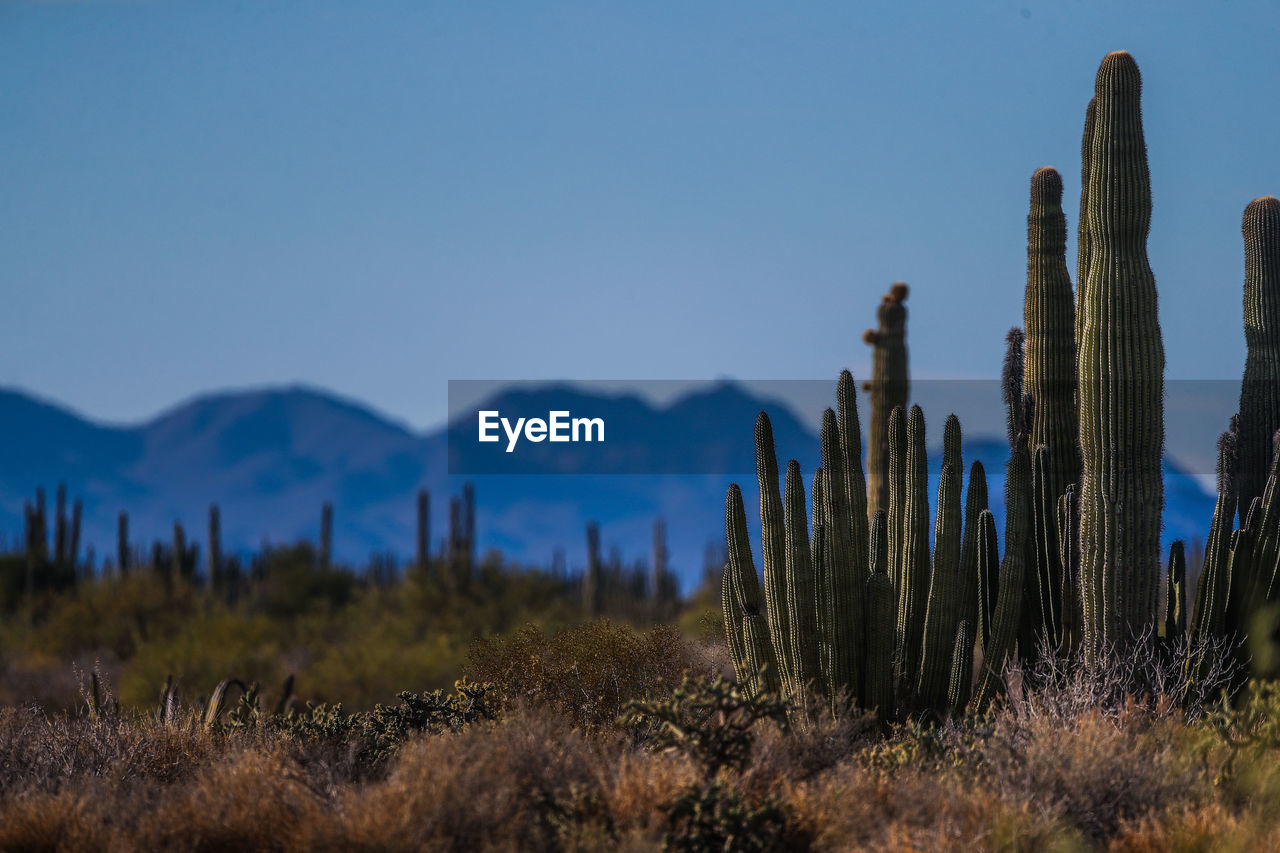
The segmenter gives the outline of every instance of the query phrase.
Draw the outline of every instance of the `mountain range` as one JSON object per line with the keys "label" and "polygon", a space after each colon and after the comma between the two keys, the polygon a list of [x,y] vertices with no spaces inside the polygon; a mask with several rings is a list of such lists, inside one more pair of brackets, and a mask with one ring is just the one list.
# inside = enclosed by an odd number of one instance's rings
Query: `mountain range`
{"label": "mountain range", "polygon": [[[225,551],[245,550],[317,537],[322,503],[334,503],[334,558],[357,565],[373,552],[409,557],[413,551],[415,494],[419,487],[430,490],[432,540],[444,538],[449,498],[469,479],[476,489],[478,548],[496,548],[518,563],[546,565],[561,548],[571,569],[585,564],[585,524],[599,521],[605,548],[616,548],[627,562],[648,557],[654,519],[666,519],[671,565],[688,587],[701,573],[707,543],[723,543],[723,499],[729,481],[741,482],[749,508],[755,506],[753,425],[758,411],[769,410],[780,459],[797,458],[809,477],[820,456],[815,432],[779,401],[763,399],[730,382],[720,382],[659,406],[633,394],[605,394],[570,386],[516,387],[497,393],[479,408],[521,413],[588,412],[610,424],[609,440],[595,449],[533,443],[489,473],[463,475],[458,461],[457,448],[476,442],[474,414],[425,433],[414,432],[360,404],[305,386],[200,395],[140,425],[105,425],[19,390],[0,390],[0,529],[20,543],[24,505],[43,486],[50,500],[59,481],[84,504],[83,540],[101,558],[114,554],[117,513],[128,510],[132,542],[142,546],[171,535],[175,520],[184,523],[188,537],[202,543],[209,504],[220,505]],[[1214,501],[1194,477],[1166,461],[1166,540],[1203,538]],[[998,518],[1006,445],[1000,438],[966,437],[965,458],[984,461]]]}

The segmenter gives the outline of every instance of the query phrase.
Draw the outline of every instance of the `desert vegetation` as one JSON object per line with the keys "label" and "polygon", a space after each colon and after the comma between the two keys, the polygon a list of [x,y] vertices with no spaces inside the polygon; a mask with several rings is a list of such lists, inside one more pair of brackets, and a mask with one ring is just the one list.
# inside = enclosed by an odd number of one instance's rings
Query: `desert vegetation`
{"label": "desert vegetation", "polygon": [[873,349],[865,442],[853,375],[842,372],[821,428],[822,464],[807,483],[798,461],[779,466],[768,416],[755,422],[761,542],[753,549],[741,487],[726,496],[726,566],[687,602],[676,599],[656,540],[653,577],[630,576],[601,560],[598,530],[588,530],[589,563],[580,578],[475,560],[471,491],[454,503],[448,548],[433,556],[420,525],[417,561],[403,576],[379,562],[356,574],[332,565],[329,543],[268,552],[246,570],[216,554],[203,578],[181,528],[141,572],[123,544],[111,577],[80,578],[75,517],[60,494],[51,557],[42,498],[30,509],[25,549],[3,562],[6,709],[0,712],[0,849],[737,850],[1271,850],[1280,831],[1280,644],[1280,479],[1277,312],[1280,308],[1280,200],[1259,197],[1244,210],[1246,363],[1239,408],[1218,444],[1218,497],[1200,566],[1189,567],[1182,542],[1161,553],[1164,351],[1146,242],[1152,206],[1136,62],[1124,51],[1104,57],[1085,116],[1076,287],[1068,273],[1061,175],[1047,167],[1031,175],[1024,327],[1010,332],[1003,375],[1010,461],[1004,474],[1004,532],[997,530],[986,471],[976,462],[965,477],[961,423],[946,419],[938,488],[931,513],[924,411],[910,403],[905,284],[891,287],[865,340]]}

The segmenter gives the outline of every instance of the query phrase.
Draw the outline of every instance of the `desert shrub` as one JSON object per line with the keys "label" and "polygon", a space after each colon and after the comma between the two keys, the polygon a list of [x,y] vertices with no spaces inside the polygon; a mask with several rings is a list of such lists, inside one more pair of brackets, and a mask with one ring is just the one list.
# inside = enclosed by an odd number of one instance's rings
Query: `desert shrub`
{"label": "desert shrub", "polygon": [[664,848],[673,853],[701,853],[705,851],[733,851],[737,853],[764,853],[783,850],[803,850],[808,848],[807,840],[789,828],[784,810],[772,799],[757,805],[747,802],[736,789],[721,780],[706,787],[691,786],[671,805],[667,820],[668,830],[664,839]]}
{"label": "desert shrub", "polygon": [[508,636],[474,641],[470,649],[468,675],[475,680],[493,684],[505,700],[555,709],[575,724],[591,730],[612,729],[630,701],[656,695],[678,684],[686,670],[707,672],[707,664],[697,650],[674,626],[659,626],[644,632],[606,620],[597,620],[547,636],[540,628],[530,625]]}
{"label": "desert shrub", "polygon": [[[472,726],[455,733],[412,739],[400,750],[386,778],[352,795],[345,803],[346,835],[336,847],[346,849],[470,851],[488,849],[561,850],[562,823],[579,825],[598,820],[603,828],[609,821],[600,813],[598,769],[618,754],[619,747],[611,743],[595,744],[555,715],[518,712],[498,726]],[[601,829],[602,837],[610,838],[608,828]]]}
{"label": "desert shrub", "polygon": [[785,730],[788,726],[789,705],[775,694],[765,694],[752,697],[724,677],[687,676],[667,697],[632,701],[622,719],[624,723],[642,730],[654,748],[681,751],[701,766],[708,781],[723,769],[741,770],[750,758],[757,725],[769,722]]}
{"label": "desert shrub", "polygon": [[459,680],[452,695],[440,690],[417,694],[403,691],[399,696],[400,704],[395,706],[378,705],[371,712],[361,715],[359,733],[366,747],[369,760],[375,764],[381,763],[393,755],[411,734],[419,732],[434,734],[459,730],[473,723],[496,719],[498,703],[492,685]]}

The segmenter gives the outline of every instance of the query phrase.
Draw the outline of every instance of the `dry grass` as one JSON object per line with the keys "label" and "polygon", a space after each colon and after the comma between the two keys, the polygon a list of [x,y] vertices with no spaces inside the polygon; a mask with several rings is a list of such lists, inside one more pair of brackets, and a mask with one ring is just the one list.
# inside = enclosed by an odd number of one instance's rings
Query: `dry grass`
{"label": "dry grass", "polygon": [[[33,710],[0,710],[0,850],[325,850],[360,851],[541,850],[782,849],[792,850],[1245,851],[1276,849],[1280,831],[1280,689],[1245,695],[1236,709],[1189,720],[1165,697],[1112,691],[1100,699],[1092,683],[1067,672],[1023,691],[990,715],[936,727],[900,726],[883,738],[871,719],[815,713],[785,732],[772,723],[758,724],[747,762],[709,782],[695,755],[648,748],[642,730],[588,725],[564,708],[562,694],[528,694],[511,702],[502,718],[442,734],[411,736],[381,773],[364,772],[341,744],[316,742],[276,726],[204,728],[189,707],[167,724],[145,717],[47,715]],[[696,819],[673,820],[675,803],[693,804]]]}

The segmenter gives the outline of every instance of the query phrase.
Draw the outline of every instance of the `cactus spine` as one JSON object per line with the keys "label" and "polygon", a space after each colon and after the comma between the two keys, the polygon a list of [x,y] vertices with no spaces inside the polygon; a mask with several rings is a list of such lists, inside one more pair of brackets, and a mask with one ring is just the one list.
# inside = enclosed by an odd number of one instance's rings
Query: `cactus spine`
{"label": "cactus spine", "polygon": [[1241,526],[1252,499],[1262,495],[1271,457],[1271,439],[1280,426],[1280,201],[1271,195],[1253,200],[1244,211],[1242,225],[1245,251],[1244,326],[1247,354],[1240,396],[1239,475],[1238,483]]}
{"label": "cactus spine", "polygon": [[1080,430],[1083,468],[1081,499],[1081,583],[1090,593],[1085,612],[1085,646],[1093,654],[1110,643],[1125,641],[1154,622],[1160,571],[1159,532],[1162,503],[1163,389],[1164,354],[1158,319],[1156,290],[1146,251],[1151,211],[1150,181],[1140,111],[1141,80],[1137,65],[1127,52],[1113,52],[1102,61],[1096,80],[1094,128],[1091,135],[1087,197],[1089,264],[1084,293],[1078,363]]}
{"label": "cactus spine", "polygon": [[908,357],[905,338],[907,312],[904,304],[908,294],[908,286],[897,281],[883,298],[877,311],[878,329],[864,331],[863,341],[872,347],[872,378],[862,386],[870,395],[870,412],[867,475],[869,480],[868,509],[871,514],[888,506],[890,485],[887,481],[890,461],[888,422],[893,408],[906,406],[909,396]]}

